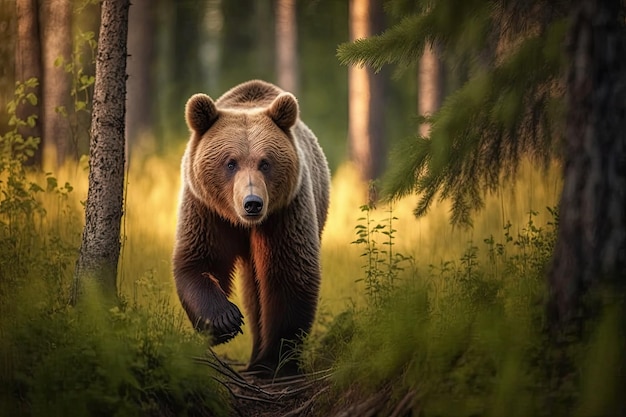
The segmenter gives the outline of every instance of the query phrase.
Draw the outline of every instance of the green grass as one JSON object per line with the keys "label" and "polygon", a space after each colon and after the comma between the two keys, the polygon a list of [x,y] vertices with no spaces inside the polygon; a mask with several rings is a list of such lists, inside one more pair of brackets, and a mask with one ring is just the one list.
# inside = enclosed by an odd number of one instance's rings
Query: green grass
{"label": "green grass", "polygon": [[[24,122],[14,119],[15,129],[0,136],[0,416],[165,416],[170,415],[229,416],[229,400],[223,387],[217,383],[210,367],[198,365],[194,359],[207,356],[207,340],[191,330],[178,305],[172,302],[172,288],[169,270],[170,239],[161,237],[159,211],[170,199],[158,202],[152,214],[130,212],[124,221],[143,217],[155,221],[129,235],[129,231],[136,223],[126,223],[124,242],[124,256],[120,265],[120,297],[118,306],[112,307],[101,300],[98,293],[88,289],[80,303],[73,307],[68,304],[73,271],[78,252],[83,221],[82,204],[86,196],[87,174],[84,165],[67,167],[56,175],[31,173],[21,165],[37,143],[22,138],[16,127]],[[147,203],[154,203],[148,196],[137,196]]]}
{"label": "green grass", "polygon": [[[544,332],[544,274],[553,242],[554,213],[547,209],[556,205],[560,188],[558,166],[541,175],[529,163],[523,163],[514,189],[506,186],[487,198],[485,208],[474,220],[473,229],[454,229],[449,224],[449,205],[436,203],[428,215],[416,220],[412,215],[415,197],[395,203],[391,215],[387,206],[360,212],[368,192],[350,165],[343,165],[334,173],[329,217],[322,243],[323,278],[317,320],[301,354],[305,369],[334,368],[335,394],[356,389],[364,395],[391,383],[398,398],[410,389],[418,393],[420,410],[427,416],[514,415],[610,415],[620,380],[613,371],[623,366],[623,334],[618,331],[620,312],[608,313],[599,326],[590,326],[584,344],[567,349],[555,348]],[[0,221],[0,415],[65,415],[70,408],[80,415],[193,415],[210,409],[214,415],[228,415],[228,401],[209,368],[194,363],[192,358],[206,354],[207,340],[192,331],[175,292],[171,270],[182,147],[164,158],[133,156],[128,173],[119,282],[122,304],[116,309],[102,311],[96,298],[75,309],[66,304],[83,222],[82,205],[87,193],[87,173],[84,163],[65,167],[51,176],[25,174],[18,178],[22,189],[8,192],[8,167],[1,172]],[[241,362],[247,361],[252,341],[244,325],[244,334],[216,349],[219,354]],[[370,243],[355,243],[373,229]],[[239,304],[238,286],[233,300]]]}
{"label": "green grass", "polygon": [[[345,265],[343,274],[357,276],[355,301],[324,326],[326,331],[307,345],[304,357],[308,369],[334,368],[333,384],[335,394],[324,400],[330,404],[340,402],[344,392],[358,393],[363,401],[391,386],[390,402],[380,415],[390,414],[394,406],[409,392],[415,393],[414,412],[427,416],[617,416],[626,414],[619,396],[625,379],[623,348],[625,344],[623,298],[618,293],[605,298],[604,313],[587,322],[582,335],[553,337],[548,331],[545,308],[547,296],[546,275],[555,241],[558,215],[554,206],[559,190],[553,171],[541,179],[527,164],[522,171],[515,193],[506,188],[488,200],[487,206],[469,230],[455,230],[447,227],[445,213],[436,208],[425,218],[408,222],[400,213],[406,210],[405,202],[400,202],[392,217],[383,209],[365,211],[366,216],[352,226],[353,248],[344,251],[358,255]],[[554,196],[546,192],[556,183]],[[537,204],[546,208],[540,211],[532,210]]]}
{"label": "green grass", "polygon": [[533,406],[540,403],[532,398],[534,384],[542,380],[539,375],[534,380],[521,365],[537,348],[536,343],[541,340],[541,298],[544,286],[541,268],[528,268],[527,259],[538,259],[544,245],[553,239],[553,230],[538,232],[536,226],[528,224],[522,234],[504,240],[494,254],[492,238],[481,244],[488,254],[486,263],[480,248],[470,243],[459,258],[422,268],[406,269],[398,276],[398,284],[379,294],[377,301],[352,310],[353,327],[335,350],[339,350],[334,383],[345,390],[357,381],[363,391],[374,391],[387,381],[393,381],[397,391],[417,390],[420,397],[420,407],[426,415],[541,415]]}

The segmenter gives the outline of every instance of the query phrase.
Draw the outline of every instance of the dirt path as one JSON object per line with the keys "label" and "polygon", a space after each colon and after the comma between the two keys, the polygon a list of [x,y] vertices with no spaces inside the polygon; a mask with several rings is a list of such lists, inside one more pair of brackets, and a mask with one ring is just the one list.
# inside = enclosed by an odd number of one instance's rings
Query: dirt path
{"label": "dirt path", "polygon": [[339,394],[330,392],[332,368],[314,373],[270,380],[257,378],[251,375],[239,372],[216,356],[215,361],[205,362],[220,374],[219,382],[227,389],[231,396],[234,415],[241,417],[311,417],[322,416],[340,417],[388,415],[394,417],[415,415],[417,398],[416,391],[412,390],[399,397],[393,391],[391,382],[374,393],[365,394],[355,386]]}
{"label": "dirt path", "polygon": [[316,401],[328,391],[330,385],[328,380],[331,375],[331,369],[314,373],[273,379],[274,380],[260,379],[248,374],[238,372],[214,354],[215,361],[202,361],[213,368],[220,374],[219,381],[231,394],[233,408],[236,415],[243,417],[303,417],[320,415]]}

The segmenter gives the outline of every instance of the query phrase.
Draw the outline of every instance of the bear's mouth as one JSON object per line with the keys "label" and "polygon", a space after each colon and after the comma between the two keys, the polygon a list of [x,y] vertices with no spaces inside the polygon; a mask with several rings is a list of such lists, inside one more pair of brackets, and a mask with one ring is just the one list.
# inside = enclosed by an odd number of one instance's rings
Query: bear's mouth
{"label": "bear's mouth", "polygon": [[249,214],[245,213],[247,214],[240,214],[239,216],[243,224],[247,224],[247,225],[251,226],[260,224],[264,219],[265,216],[261,213],[255,214]]}

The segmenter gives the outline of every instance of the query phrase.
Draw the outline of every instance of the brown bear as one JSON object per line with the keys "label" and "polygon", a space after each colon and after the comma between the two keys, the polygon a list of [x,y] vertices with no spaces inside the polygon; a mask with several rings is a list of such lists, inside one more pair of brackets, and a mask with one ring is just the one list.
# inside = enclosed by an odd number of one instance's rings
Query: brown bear
{"label": "brown bear", "polygon": [[241,332],[243,317],[238,307],[229,301],[236,268],[243,280],[242,296],[253,343],[248,370],[264,376],[297,372],[293,344],[310,331],[316,311],[321,277],[320,264],[320,241],[328,210],[330,174],[326,159],[314,134],[299,118],[299,106],[294,96],[269,83],[253,80],[234,87],[215,101],[203,93],[192,96],[186,104],[185,116],[191,135],[182,160],[182,189],[173,262],[173,271],[178,295],[187,314],[196,329],[211,332],[214,344],[226,342]]}

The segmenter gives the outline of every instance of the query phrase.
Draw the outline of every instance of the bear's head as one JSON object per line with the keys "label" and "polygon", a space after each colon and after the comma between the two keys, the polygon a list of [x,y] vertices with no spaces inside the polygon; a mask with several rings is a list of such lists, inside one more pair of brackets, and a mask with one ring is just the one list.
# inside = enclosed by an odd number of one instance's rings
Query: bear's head
{"label": "bear's head", "polygon": [[184,178],[192,193],[214,211],[235,225],[250,226],[260,223],[270,214],[288,205],[293,199],[300,184],[300,162],[298,146],[292,130],[298,119],[298,105],[294,96],[288,93],[282,93],[275,98],[270,105],[264,108],[230,109],[219,109],[209,96],[202,94],[193,95],[187,102],[185,116],[191,135],[183,161]]}

